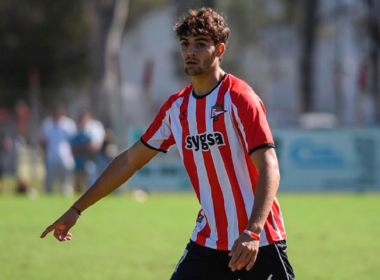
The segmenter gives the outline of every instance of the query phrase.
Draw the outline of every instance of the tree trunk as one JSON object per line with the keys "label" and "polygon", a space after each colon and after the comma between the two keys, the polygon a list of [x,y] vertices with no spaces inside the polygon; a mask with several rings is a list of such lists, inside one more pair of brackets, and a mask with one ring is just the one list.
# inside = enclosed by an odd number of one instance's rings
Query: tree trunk
{"label": "tree trunk", "polygon": [[114,129],[118,147],[122,149],[123,143],[123,137],[125,134],[123,128],[123,115],[121,86],[120,63],[120,55],[121,42],[128,15],[129,7],[129,0],[115,0],[113,19],[107,36],[105,52],[105,65],[104,80],[103,80],[106,96],[107,115],[111,122],[112,126]]}
{"label": "tree trunk", "polygon": [[317,20],[318,0],[307,0],[303,2],[304,4],[304,9],[303,30],[302,34],[303,42],[303,52],[301,60],[301,83],[302,105],[302,112],[309,112],[313,110],[313,98],[314,90],[313,86],[314,66],[315,33],[316,33]]}
{"label": "tree trunk", "polygon": [[372,64],[371,66],[372,70],[371,85],[371,91],[373,92],[375,99],[375,113],[376,123],[380,125],[380,21],[379,17],[380,11],[380,4],[378,0],[366,0],[369,10],[370,16],[369,14],[368,27],[370,36],[372,41],[371,48],[369,56]]}

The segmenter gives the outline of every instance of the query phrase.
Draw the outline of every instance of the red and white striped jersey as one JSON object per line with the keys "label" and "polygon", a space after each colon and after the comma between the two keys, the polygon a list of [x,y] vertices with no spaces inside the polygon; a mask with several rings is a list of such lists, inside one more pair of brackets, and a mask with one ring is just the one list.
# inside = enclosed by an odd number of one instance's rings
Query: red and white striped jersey
{"label": "red and white striped jersey", "polygon": [[[162,107],[153,122],[140,140],[149,147],[166,153],[172,144],[176,144],[196,194],[201,206],[191,240],[203,246],[220,250],[231,250],[234,242],[246,227],[253,208],[258,172],[252,162],[250,154],[261,147],[274,146],[274,142],[267,122],[265,109],[260,99],[245,82],[231,75],[227,74],[211,92],[201,97],[194,95],[192,83],[179,92],[171,96]],[[264,246],[286,238],[284,225],[278,201],[275,199],[261,235],[260,246]]]}

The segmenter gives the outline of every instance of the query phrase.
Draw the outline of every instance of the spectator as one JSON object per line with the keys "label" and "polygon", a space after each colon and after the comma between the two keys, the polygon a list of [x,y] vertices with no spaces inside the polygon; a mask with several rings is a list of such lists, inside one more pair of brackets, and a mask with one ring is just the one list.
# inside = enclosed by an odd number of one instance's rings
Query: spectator
{"label": "spectator", "polygon": [[81,113],[81,117],[83,122],[83,132],[90,137],[89,154],[88,160],[86,161],[85,168],[88,175],[89,183],[91,185],[94,183],[98,176],[100,171],[100,163],[98,159],[98,156],[101,150],[103,143],[105,139],[105,130],[103,124],[99,121],[93,118],[92,112],[88,109],[84,109]]}
{"label": "spectator", "polygon": [[75,193],[81,193],[86,190],[87,190],[88,186],[88,175],[86,171],[86,162],[88,161],[89,157],[90,150],[91,140],[90,136],[85,132],[85,127],[87,123],[87,119],[86,115],[82,113],[79,118],[78,123],[78,128],[79,128],[78,132],[70,142],[75,162]]}
{"label": "spectator", "polygon": [[4,166],[3,168],[3,163],[4,151],[5,151],[3,143],[4,135],[0,133],[0,193],[2,190],[2,186],[3,172]]}
{"label": "spectator", "polygon": [[20,142],[25,142],[28,130],[28,124],[30,117],[31,113],[28,105],[24,100],[20,100],[16,103],[15,108],[16,125],[17,135],[18,137]]}
{"label": "spectator", "polygon": [[5,174],[9,175],[13,177],[17,177],[17,169],[18,159],[17,150],[14,141],[11,136],[10,136],[6,134],[2,134],[1,136],[0,134],[0,190],[1,188],[1,182],[3,174]]}
{"label": "spectator", "polygon": [[105,138],[102,146],[97,158],[99,165],[98,163],[99,170],[98,174],[100,175],[100,174],[108,165],[112,160],[118,154],[118,150],[117,146],[115,142],[115,135],[114,131],[110,128],[106,128],[105,131]]}
{"label": "spectator", "polygon": [[46,170],[46,176],[45,189],[46,193],[51,194],[53,190],[54,183],[58,182],[61,183],[61,188],[62,192],[65,196],[69,196],[73,194],[72,181],[72,174],[74,167],[74,160],[69,141],[73,138],[77,131],[76,126],[74,121],[65,115],[65,109],[63,105],[56,105],[53,111],[53,115],[43,121],[41,131],[41,144],[44,154]]}

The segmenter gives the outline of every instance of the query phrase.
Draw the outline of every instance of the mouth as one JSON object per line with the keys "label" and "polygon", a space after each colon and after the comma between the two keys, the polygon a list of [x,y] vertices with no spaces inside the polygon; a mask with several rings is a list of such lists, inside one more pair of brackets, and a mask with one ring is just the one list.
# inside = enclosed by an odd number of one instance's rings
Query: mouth
{"label": "mouth", "polygon": [[198,64],[198,61],[194,60],[185,60],[185,65],[188,66],[194,66]]}

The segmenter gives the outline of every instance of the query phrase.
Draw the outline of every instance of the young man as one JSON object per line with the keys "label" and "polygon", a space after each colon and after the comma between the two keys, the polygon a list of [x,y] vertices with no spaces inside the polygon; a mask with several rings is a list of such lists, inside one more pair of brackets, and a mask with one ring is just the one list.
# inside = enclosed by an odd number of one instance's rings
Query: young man
{"label": "young man", "polygon": [[53,114],[44,120],[41,127],[41,138],[40,140],[42,149],[44,154],[46,175],[45,188],[46,193],[49,194],[53,193],[54,184],[59,182],[61,186],[63,195],[70,196],[73,194],[73,187],[72,185],[73,173],[75,165],[74,159],[70,145],[70,140],[77,132],[76,124],[71,118],[67,117],[65,107],[61,104],[56,104],[53,109]]}
{"label": "young man", "polygon": [[60,218],[43,232],[41,237],[54,230],[54,235],[58,241],[69,241],[72,236],[68,231],[76,222],[81,212],[118,187],[148,162],[159,152],[165,152],[176,143],[201,206],[194,231],[190,241],[172,276],[171,280],[189,280],[212,279],[224,280],[267,279],[277,280],[296,279],[287,258],[284,226],[278,202],[275,197],[280,177],[273,139],[267,122],[263,105],[258,97],[245,82],[223,71],[220,66],[230,32],[224,18],[210,8],[203,8],[198,10],[190,10],[186,17],[178,20],[174,29],[179,40],[186,73],[191,77],[192,83],[179,92],[171,96],[161,109],[153,122],[141,139],[130,148],[116,157],[92,187]]}

